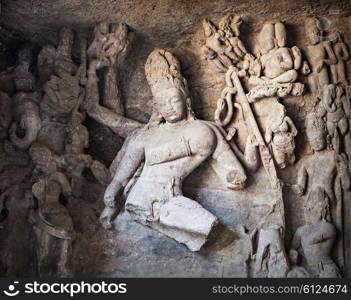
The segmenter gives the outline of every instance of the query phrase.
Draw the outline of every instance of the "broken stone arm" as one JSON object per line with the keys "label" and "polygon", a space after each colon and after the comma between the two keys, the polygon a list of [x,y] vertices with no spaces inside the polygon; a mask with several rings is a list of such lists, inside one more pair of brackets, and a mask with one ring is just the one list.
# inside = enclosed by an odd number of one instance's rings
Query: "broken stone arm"
{"label": "broken stone arm", "polygon": [[297,70],[301,67],[302,63],[302,55],[300,50],[297,46],[293,46],[291,49],[293,55],[294,65],[294,69]]}
{"label": "broken stone arm", "polygon": [[129,140],[124,152],[112,181],[107,188],[105,192],[104,199],[105,205],[111,207],[115,207],[115,197],[120,190],[126,186],[128,182],[132,177],[144,159],[144,148],[140,141],[138,141],[138,136],[134,135],[132,139]]}
{"label": "broken stone arm", "polygon": [[328,65],[332,65],[337,63],[337,59],[335,55],[329,42],[325,44],[324,47],[327,53],[327,57],[329,58],[323,60],[324,63]]}
{"label": "broken stone arm", "polygon": [[108,186],[106,190],[104,195],[104,199],[105,207],[100,217],[100,221],[102,225],[105,229],[111,229],[111,221],[114,215],[116,214],[117,208],[115,199],[118,192],[125,187],[130,179],[131,179],[142,163],[144,159],[144,148],[138,140],[137,136],[134,134],[127,142],[127,144],[122,153],[122,157],[120,158],[117,170],[114,176],[112,182]]}
{"label": "broken stone arm", "polygon": [[291,186],[293,190],[297,195],[301,196],[305,193],[307,184],[308,174],[306,169],[303,165],[298,172],[297,181],[297,183]]}
{"label": "broken stone arm", "polygon": [[98,122],[110,128],[114,132],[124,138],[128,136],[134,130],[143,126],[143,124],[137,121],[127,118],[112,111],[100,105],[99,102],[98,77],[97,79],[96,71],[97,61],[92,61],[89,66],[88,79],[86,89],[85,108],[88,115]]}
{"label": "broken stone arm", "polygon": [[293,69],[294,65],[294,62],[289,52],[287,51],[283,51],[282,50],[281,55],[279,58],[279,63],[282,68],[286,70],[290,70]]}
{"label": "broken stone arm", "polygon": [[342,43],[341,46],[340,59],[345,61],[349,59],[350,55],[346,45],[345,43]]}
{"label": "broken stone arm", "polygon": [[224,64],[220,61],[216,52],[210,48],[206,46],[203,46],[202,49],[203,57],[214,65],[218,72],[225,72],[227,69]]}
{"label": "broken stone arm", "polygon": [[286,115],[285,120],[289,126],[290,130],[290,132],[291,136],[295,137],[296,135],[297,137],[298,131],[293,122],[289,116],[287,116]]}

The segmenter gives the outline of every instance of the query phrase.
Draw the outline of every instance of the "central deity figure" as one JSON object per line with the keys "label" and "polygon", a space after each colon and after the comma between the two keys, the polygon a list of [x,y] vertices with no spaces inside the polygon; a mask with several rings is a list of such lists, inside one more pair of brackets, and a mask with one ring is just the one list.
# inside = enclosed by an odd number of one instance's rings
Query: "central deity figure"
{"label": "central deity figure", "polygon": [[228,188],[236,190],[242,188],[246,181],[245,172],[239,161],[226,141],[220,128],[209,122],[195,119],[191,106],[191,100],[186,80],[181,74],[179,61],[169,52],[158,49],[151,53],[145,65],[146,76],[153,95],[154,111],[149,122],[144,128],[135,130],[126,140],[116,159],[116,172],[112,181],[106,190],[104,200],[106,206],[100,218],[102,225],[106,228],[111,228],[111,222],[116,212],[117,207],[115,198],[123,188],[126,199],[125,207],[135,221],[153,228],[183,244],[193,251],[198,251],[206,241],[208,236],[218,221],[216,217],[197,202],[184,196],[182,192],[182,184],[185,178],[203,162],[207,159],[212,167]]}

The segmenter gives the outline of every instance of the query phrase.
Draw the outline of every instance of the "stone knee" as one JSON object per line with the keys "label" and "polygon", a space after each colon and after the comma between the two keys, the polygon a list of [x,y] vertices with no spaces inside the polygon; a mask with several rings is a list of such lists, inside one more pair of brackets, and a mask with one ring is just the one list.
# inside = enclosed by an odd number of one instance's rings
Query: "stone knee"
{"label": "stone knee", "polygon": [[177,196],[172,198],[160,208],[160,215],[159,222],[163,225],[181,230],[188,232],[207,236],[218,222],[217,218],[213,214],[208,211],[195,201],[190,199],[183,196]]}

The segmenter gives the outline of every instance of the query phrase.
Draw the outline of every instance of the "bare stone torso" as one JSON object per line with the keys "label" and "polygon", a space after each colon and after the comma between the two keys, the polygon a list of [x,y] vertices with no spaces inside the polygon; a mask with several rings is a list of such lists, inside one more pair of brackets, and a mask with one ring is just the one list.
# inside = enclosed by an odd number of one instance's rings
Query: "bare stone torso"
{"label": "bare stone torso", "polygon": [[141,142],[144,146],[145,158],[145,164],[141,175],[129,194],[126,205],[141,206],[145,209],[151,210],[151,202],[156,201],[164,202],[173,196],[177,195],[181,195],[181,186],[184,179],[203,161],[210,155],[215,146],[215,138],[212,130],[198,120],[188,122],[181,126],[177,125],[173,128],[168,127],[167,124],[152,128],[145,132],[141,137]]}

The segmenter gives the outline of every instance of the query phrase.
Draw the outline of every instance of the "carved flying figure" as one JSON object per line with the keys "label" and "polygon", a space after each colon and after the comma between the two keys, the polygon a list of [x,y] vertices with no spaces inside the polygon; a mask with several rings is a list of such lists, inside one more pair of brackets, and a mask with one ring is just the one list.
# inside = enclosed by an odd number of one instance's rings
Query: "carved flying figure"
{"label": "carved flying figure", "polygon": [[337,63],[337,60],[333,51],[331,43],[328,41],[322,41],[323,33],[319,26],[319,21],[314,17],[310,17],[305,20],[305,28],[306,34],[309,40],[310,44],[306,49],[305,53],[309,64],[311,73],[308,76],[308,81],[312,94],[321,99],[324,86],[330,83],[327,66],[333,65]]}
{"label": "carved flying figure", "polygon": [[210,20],[206,19],[203,22],[204,33],[206,39],[205,44],[202,48],[202,51],[204,58],[214,65],[217,71],[222,72],[226,72],[229,67],[233,65],[233,61],[238,61],[238,57],[233,51],[232,47],[225,39],[223,35]]}
{"label": "carved flying figure", "polygon": [[336,39],[333,44],[333,50],[337,60],[337,63],[330,66],[331,70],[332,80],[333,83],[340,83],[347,84],[347,76],[346,72],[345,63],[349,58],[350,56],[349,51],[347,46],[344,42],[342,36],[340,32],[336,32]]}
{"label": "carved flying figure", "polygon": [[106,190],[104,200],[106,206],[100,217],[101,222],[105,228],[110,228],[112,219],[116,212],[116,203],[115,198],[119,191],[124,189],[137,170],[138,174],[133,185],[129,183],[125,192],[127,196],[125,207],[134,219],[142,224],[147,225],[184,244],[192,251],[198,251],[206,241],[208,236],[218,221],[216,217],[195,201],[182,195],[182,184],[185,178],[204,161],[208,159],[216,172],[230,189],[239,189],[243,187],[246,181],[246,176],[243,168],[222,135],[220,130],[212,123],[195,119],[190,103],[190,96],[186,81],[181,74],[179,61],[168,51],[157,49],[150,54],[145,67],[147,79],[150,86],[155,104],[155,111],[148,125],[133,132],[125,142],[117,157],[118,162],[113,180]]}
{"label": "carved flying figure", "polygon": [[214,65],[217,71],[224,72],[231,66],[237,66],[241,71],[240,76],[244,76],[250,68],[250,64],[254,63],[254,58],[247,50],[245,46],[239,37],[240,35],[240,26],[242,23],[242,18],[239,16],[227,15],[219,23],[219,29],[209,20],[204,20],[203,24],[206,40],[205,44],[202,48],[204,58]]}
{"label": "carved flying figure", "polygon": [[245,55],[248,54],[247,50],[242,42],[239,38],[240,34],[240,25],[242,24],[242,20],[240,16],[228,15],[222,19],[219,23],[219,29],[225,40],[229,44],[227,45],[232,47],[226,51],[231,51],[231,55],[234,65],[240,61],[244,60]]}
{"label": "carved flying figure", "polygon": [[341,138],[345,136],[349,129],[350,107],[350,103],[344,90],[342,86],[338,85],[331,84],[324,86],[322,99],[321,104],[325,111],[326,116],[326,120],[327,130],[330,138],[332,138],[333,147],[336,151],[340,146]]}

